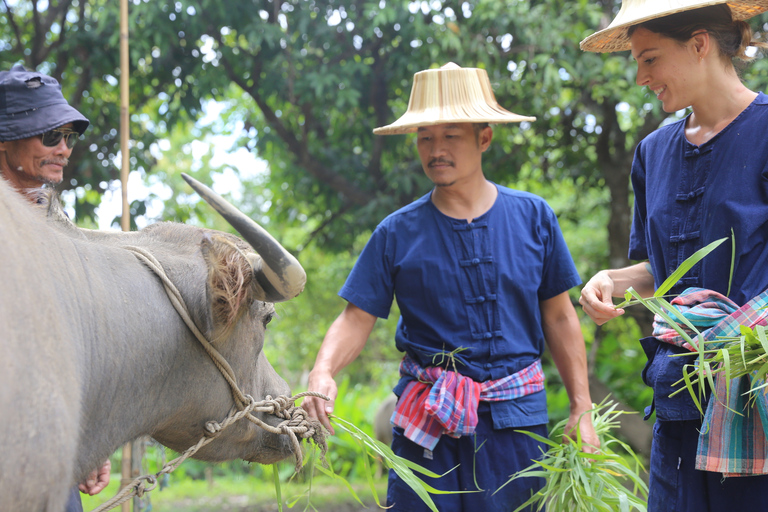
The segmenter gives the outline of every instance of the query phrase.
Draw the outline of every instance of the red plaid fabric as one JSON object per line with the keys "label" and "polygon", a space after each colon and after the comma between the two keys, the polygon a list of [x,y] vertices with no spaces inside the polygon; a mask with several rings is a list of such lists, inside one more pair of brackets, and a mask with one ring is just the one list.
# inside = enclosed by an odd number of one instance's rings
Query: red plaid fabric
{"label": "red plaid fabric", "polygon": [[444,433],[456,438],[473,433],[477,424],[477,409],[480,400],[489,401],[498,401],[509,400],[544,390],[544,374],[539,360],[512,375],[499,379],[479,383],[458,373],[438,367],[422,367],[406,354],[400,366],[400,374],[415,379],[408,383],[399,400],[391,421],[394,425],[403,429],[406,437],[426,449],[433,450]]}

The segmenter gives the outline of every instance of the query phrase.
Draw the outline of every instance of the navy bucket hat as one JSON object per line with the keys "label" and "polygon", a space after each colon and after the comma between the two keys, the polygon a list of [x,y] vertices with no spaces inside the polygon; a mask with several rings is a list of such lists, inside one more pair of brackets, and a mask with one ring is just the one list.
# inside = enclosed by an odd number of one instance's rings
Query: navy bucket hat
{"label": "navy bucket hat", "polygon": [[16,65],[9,71],[0,71],[0,141],[18,140],[34,136],[70,123],[75,131],[82,135],[89,125],[89,120],[68,103],[63,96],[60,85],[56,79],[38,72],[28,71],[21,65]]}

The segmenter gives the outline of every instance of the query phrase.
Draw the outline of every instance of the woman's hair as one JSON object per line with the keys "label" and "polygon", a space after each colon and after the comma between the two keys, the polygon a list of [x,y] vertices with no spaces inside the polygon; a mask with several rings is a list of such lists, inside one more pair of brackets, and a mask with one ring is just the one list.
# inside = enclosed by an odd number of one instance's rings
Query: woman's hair
{"label": "woman's hair", "polygon": [[768,44],[752,40],[753,33],[749,24],[742,20],[736,21],[732,19],[731,11],[727,4],[723,3],[662,17],[631,26],[628,31],[629,37],[639,27],[645,28],[650,31],[671,38],[680,42],[688,42],[696,31],[704,30],[712,36],[717,43],[721,54],[729,59],[738,59],[746,61],[753,59],[746,52],[747,47],[752,46],[763,48],[768,48]]}

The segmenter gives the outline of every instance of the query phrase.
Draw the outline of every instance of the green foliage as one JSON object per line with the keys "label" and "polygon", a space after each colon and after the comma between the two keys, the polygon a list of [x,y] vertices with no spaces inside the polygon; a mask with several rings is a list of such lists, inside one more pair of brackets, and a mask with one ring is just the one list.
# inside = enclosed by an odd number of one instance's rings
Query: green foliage
{"label": "green foliage", "polygon": [[[391,211],[428,191],[411,136],[375,137],[370,130],[393,121],[406,110],[413,73],[449,62],[486,68],[500,104],[517,113],[537,116],[537,122],[494,127],[494,142],[484,156],[484,172],[495,182],[541,195],[553,205],[583,281],[600,269],[625,263],[631,200],[628,177],[634,145],[669,117],[648,91],[635,85],[635,66],[629,55],[581,53],[577,43],[618,10],[619,1],[541,0],[434,2],[347,0],[209,0],[164,2],[133,0],[129,5],[130,31],[131,170],[139,174],[150,192],[148,198],[131,200],[132,227],[163,218],[224,230],[230,229],[178,179],[184,171],[207,183],[235,182],[225,196],[264,226],[299,257],[309,276],[306,290],[295,300],[277,305],[278,317],[269,327],[265,350],[271,362],[295,389],[301,389],[328,326],[345,305],[336,295],[375,224]],[[94,213],[104,190],[114,190],[119,169],[118,6],[104,0],[22,0],[0,3],[0,70],[19,62],[59,78],[67,98],[93,122],[73,154],[63,188],[81,226],[95,226]],[[582,325],[597,377],[638,410],[649,403],[651,391],[639,381],[644,357],[636,342],[641,331],[633,320],[621,317],[598,329],[586,319]],[[363,355],[345,371],[347,389],[364,395],[373,381],[375,396],[395,383],[400,356],[392,340],[398,313],[395,306],[388,321],[378,321]],[[567,416],[567,397],[554,369],[547,369],[552,421]],[[761,58],[741,72],[749,88],[762,89],[768,60]],[[247,170],[213,157],[236,150],[249,152],[257,164]],[[343,474],[363,473],[350,448],[339,464]],[[213,469],[262,476],[260,467],[236,465]],[[200,477],[206,467],[192,462],[190,476]],[[765,33],[765,15],[749,22]],[[340,413],[359,426],[362,419]]]}
{"label": "green foliage", "polygon": [[[408,485],[431,510],[438,512],[429,494],[450,494],[466,492],[458,490],[454,491],[446,491],[433,488],[418,477],[416,472],[432,478],[439,478],[445,475],[439,475],[407,459],[402,458],[394,454],[390,447],[371,437],[351,423],[335,415],[333,421],[335,426],[343,430],[355,439],[361,450],[361,457],[367,463],[369,457],[380,460],[393,470],[404,483]],[[370,478],[370,471],[368,471],[369,480],[373,490],[373,482]],[[380,501],[376,498],[377,504],[381,506]]]}
{"label": "green foliage", "polygon": [[[545,486],[516,510],[521,510],[529,506],[535,506],[537,510],[547,509],[552,512],[623,511],[636,510],[645,512],[648,489],[639,473],[644,470],[640,461],[629,446],[616,438],[609,432],[618,426],[618,417],[624,412],[616,410],[616,404],[611,401],[605,401],[590,411],[592,421],[601,443],[599,453],[584,453],[586,446],[577,430],[577,439],[567,443],[559,443],[551,439],[562,439],[567,420],[560,421],[551,432],[549,440],[527,431],[522,432],[545,444],[549,447],[541,460],[534,461],[533,465],[513,475],[507,483],[519,478],[532,477],[542,477],[546,479]],[[624,481],[628,481],[632,492],[625,487]]]}
{"label": "green foliage", "polygon": [[[277,498],[274,484],[268,470],[265,477],[231,474],[221,475],[215,474],[211,480],[173,478],[167,487],[147,493],[145,497],[153,512],[209,512],[213,510],[224,512],[230,512],[246,510],[277,510]],[[311,503],[314,509],[324,511],[352,510],[356,501],[348,491],[346,485],[334,479],[318,476],[314,485]],[[121,475],[114,473],[108,487],[96,496],[82,495],[83,506],[86,511],[93,510],[117,493]],[[374,504],[374,498],[366,482],[351,482],[354,493],[367,505]],[[305,492],[307,487],[305,482],[284,482],[280,484],[285,503],[285,497],[295,496]],[[386,481],[376,481],[376,491],[380,494],[385,493]],[[289,510],[303,510],[303,507],[295,507]]]}
{"label": "green foliage", "polygon": [[[484,1],[463,4],[359,0],[294,0],[277,4],[267,0],[153,2],[137,0],[130,4],[131,168],[147,175],[155,174],[158,141],[169,138],[176,127],[199,120],[209,99],[226,103],[217,133],[241,135],[239,144],[269,163],[269,178],[262,183],[274,221],[311,223],[319,228],[314,238],[324,246],[341,251],[393,209],[424,193],[429,187],[414,159],[413,143],[406,137],[373,137],[371,129],[389,123],[405,111],[412,73],[450,61],[487,68],[501,105],[538,117],[537,123],[500,128],[485,161],[489,177],[500,182],[518,178],[519,173],[540,171],[545,179],[581,177],[579,188],[598,186],[601,174],[624,163],[645,124],[655,127],[665,117],[633,83],[633,70],[625,55],[597,55],[580,52],[577,42],[594,29],[603,12],[598,2],[560,0],[500,2]],[[17,61],[60,77],[70,101],[91,119],[93,126],[73,157],[66,187],[86,186],[101,194],[117,176],[118,136],[118,5],[102,0],[62,0],[44,4],[22,1],[0,6],[0,35],[7,64]],[[92,215],[96,197],[75,204],[78,219]]]}
{"label": "green foliage", "polygon": [[[379,406],[391,392],[394,381],[384,382],[376,387],[359,384],[352,384],[352,380],[347,374],[339,383],[339,391],[334,410],[334,416],[345,420],[373,438],[373,419]],[[326,456],[335,473],[346,479],[366,479],[370,473],[367,462],[361,453],[357,440],[346,431],[342,430],[328,439],[329,449]]]}
{"label": "green foliage", "polygon": [[724,238],[711,243],[697,251],[683,262],[657,289],[653,296],[647,299],[640,296],[631,288],[627,291],[624,306],[640,303],[655,314],[659,316],[696,350],[697,357],[695,364],[686,365],[683,376],[674,386],[685,385],[670,395],[670,397],[684,390],[688,391],[701,414],[704,415],[701,403],[707,384],[717,399],[715,377],[723,377],[726,384],[726,397],[718,398],[729,404],[732,379],[748,376],[750,385],[748,391],[750,403],[755,400],[758,392],[762,392],[767,387],[766,380],[768,373],[768,337],[764,326],[758,325],[753,328],[741,325],[739,335],[717,337],[713,340],[704,340],[701,332],[682,314],[665,299],[664,295],[696,264],[728,239]]}

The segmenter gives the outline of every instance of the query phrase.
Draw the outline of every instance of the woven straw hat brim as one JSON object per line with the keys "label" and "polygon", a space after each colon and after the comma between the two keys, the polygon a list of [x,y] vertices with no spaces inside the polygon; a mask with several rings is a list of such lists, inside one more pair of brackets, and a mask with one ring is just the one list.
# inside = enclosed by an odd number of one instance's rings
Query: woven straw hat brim
{"label": "woven straw hat brim", "polygon": [[487,123],[492,124],[513,123],[517,123],[526,121],[531,122],[535,121],[536,117],[518,115],[507,111],[505,115],[498,111],[495,116],[487,115],[465,115],[450,117],[452,116],[439,116],[430,120],[425,119],[423,115],[415,115],[409,116],[406,114],[395,122],[387,126],[374,129],[373,133],[379,135],[390,135],[414,133],[421,127],[432,126],[441,124],[460,123]]}
{"label": "woven straw hat brim", "polygon": [[726,3],[730,8],[734,20],[745,20],[762,13],[768,10],[768,0],[692,0],[628,0],[623,0],[622,7],[616,17],[607,28],[593,34],[581,41],[580,46],[581,50],[602,53],[631,50],[631,44],[628,34],[629,27],[654,19],[682,12],[709,6]]}
{"label": "woven straw hat brim", "polygon": [[484,69],[470,68],[461,68],[455,64],[449,63],[441,68],[424,71],[415,74],[408,108],[405,114],[392,124],[374,129],[373,133],[379,135],[389,135],[413,133],[420,127],[451,123],[513,123],[527,121],[535,121],[535,117],[518,115],[499,106],[495,99],[487,74]]}

